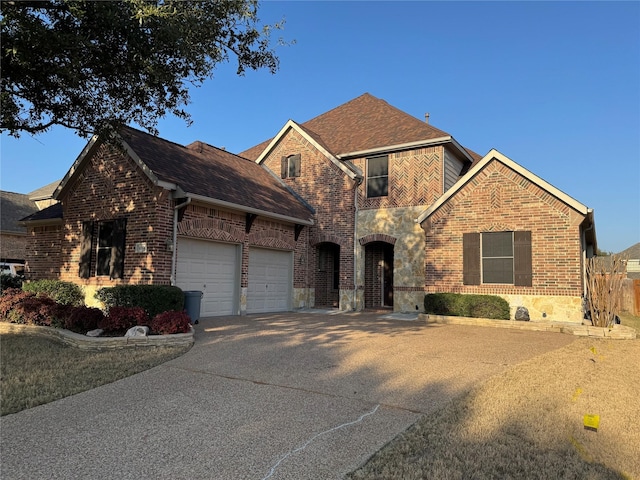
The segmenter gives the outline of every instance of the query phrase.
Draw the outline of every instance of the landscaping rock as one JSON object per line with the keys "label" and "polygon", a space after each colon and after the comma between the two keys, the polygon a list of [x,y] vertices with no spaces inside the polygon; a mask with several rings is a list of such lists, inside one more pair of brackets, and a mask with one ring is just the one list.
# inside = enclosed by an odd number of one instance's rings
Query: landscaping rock
{"label": "landscaping rock", "polygon": [[530,321],[530,318],[529,313],[527,308],[525,307],[519,306],[521,307],[517,307],[515,314],[515,320],[518,321]]}
{"label": "landscaping rock", "polygon": [[92,337],[96,337],[100,336],[103,332],[103,329],[93,329],[95,330],[88,331],[86,334],[86,336]]}
{"label": "landscaping rock", "polygon": [[131,328],[126,332],[125,337],[145,337],[148,335],[149,331],[149,327],[145,326],[136,326]]}

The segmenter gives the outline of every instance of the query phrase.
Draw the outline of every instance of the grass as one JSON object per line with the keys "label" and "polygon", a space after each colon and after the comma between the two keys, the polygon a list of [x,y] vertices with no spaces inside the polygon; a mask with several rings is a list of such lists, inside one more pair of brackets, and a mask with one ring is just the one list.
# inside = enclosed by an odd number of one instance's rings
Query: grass
{"label": "grass", "polygon": [[0,339],[0,381],[2,394],[0,402],[0,414],[5,415],[14,413],[94,388],[143,371],[182,355],[189,347],[177,346],[98,351],[86,351],[65,345],[53,339],[25,334],[1,334]]}
{"label": "grass", "polygon": [[[524,479],[640,479],[640,430],[638,426],[638,399],[640,395],[640,340],[619,340],[580,338],[565,347],[525,362],[493,378],[467,395],[454,401],[439,412],[424,417],[378,452],[362,467],[349,475],[348,479],[494,479],[499,478]],[[598,415],[601,422],[596,432],[584,428],[584,415]]]}
{"label": "grass", "polygon": [[632,315],[633,314],[626,312],[620,313],[621,324],[635,328],[635,329],[640,337],[640,317]]}

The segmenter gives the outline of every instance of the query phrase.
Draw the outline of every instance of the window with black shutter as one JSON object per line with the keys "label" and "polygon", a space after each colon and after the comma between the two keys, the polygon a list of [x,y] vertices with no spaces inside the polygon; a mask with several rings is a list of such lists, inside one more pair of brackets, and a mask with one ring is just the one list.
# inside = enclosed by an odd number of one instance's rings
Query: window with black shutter
{"label": "window with black shutter", "polygon": [[463,284],[468,285],[493,284],[511,284],[517,286],[532,286],[532,258],[531,231],[468,233],[463,235]]}
{"label": "window with black shutter", "polygon": [[[79,277],[88,278],[93,275],[98,276],[108,276],[112,279],[122,278],[124,270],[125,237],[126,225],[126,219],[118,219],[110,221],[90,222],[92,221],[83,222],[79,271]],[[94,258],[96,265],[91,265]]]}

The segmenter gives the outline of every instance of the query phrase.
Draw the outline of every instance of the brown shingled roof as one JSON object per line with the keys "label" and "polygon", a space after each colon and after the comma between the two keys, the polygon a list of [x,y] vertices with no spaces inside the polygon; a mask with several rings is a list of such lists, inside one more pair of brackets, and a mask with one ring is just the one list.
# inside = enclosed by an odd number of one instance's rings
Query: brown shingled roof
{"label": "brown shingled roof", "polygon": [[179,185],[185,192],[271,213],[309,221],[313,213],[266,169],[254,162],[201,142],[195,142],[187,147],[159,138],[129,127],[124,127],[121,131],[121,136],[125,141],[159,180]]}
{"label": "brown shingled roof", "polygon": [[[366,93],[350,101],[299,125],[334,155],[339,155],[378,148],[451,136],[449,134],[396,108],[385,101]],[[272,140],[270,139],[241,153],[243,157],[256,160]]]}

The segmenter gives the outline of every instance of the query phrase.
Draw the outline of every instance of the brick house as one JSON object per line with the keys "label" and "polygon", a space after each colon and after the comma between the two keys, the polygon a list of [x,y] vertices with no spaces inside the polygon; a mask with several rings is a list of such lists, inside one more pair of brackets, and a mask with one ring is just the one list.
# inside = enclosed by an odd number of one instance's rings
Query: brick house
{"label": "brick house", "polygon": [[62,203],[57,214],[45,210],[24,219],[32,239],[26,262],[30,279],[54,276],[84,285],[90,292],[102,286],[123,283],[172,283],[189,290],[204,290],[202,316],[288,310],[305,307],[338,307],[343,310],[387,308],[397,311],[422,311],[425,292],[445,291],[498,294],[508,299],[513,311],[519,306],[528,307],[532,319],[582,320],[581,299],[584,288],[584,259],[595,252],[594,212],[494,150],[483,157],[463,147],[450,135],[366,93],[307,122],[288,121],[274,137],[236,156],[198,141],[185,147],[125,127],[120,133],[118,148],[98,138],[92,139],[61,182],[54,196]]}

